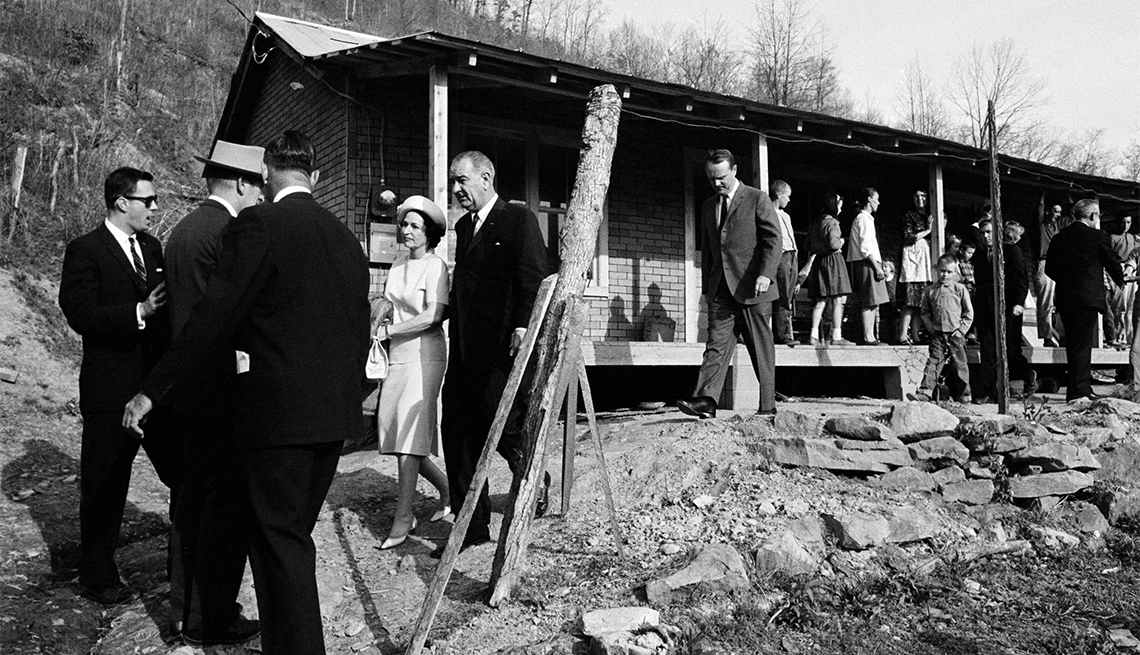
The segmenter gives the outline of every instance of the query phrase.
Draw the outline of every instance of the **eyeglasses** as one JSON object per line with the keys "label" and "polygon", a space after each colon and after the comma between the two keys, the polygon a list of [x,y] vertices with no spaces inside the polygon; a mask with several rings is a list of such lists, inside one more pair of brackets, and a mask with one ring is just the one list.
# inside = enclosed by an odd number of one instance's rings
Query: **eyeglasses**
{"label": "eyeglasses", "polygon": [[142,202],[144,206],[149,207],[153,205],[157,206],[158,195],[154,195],[143,197],[137,196],[133,196],[123,195],[122,198],[129,200],[134,200]]}

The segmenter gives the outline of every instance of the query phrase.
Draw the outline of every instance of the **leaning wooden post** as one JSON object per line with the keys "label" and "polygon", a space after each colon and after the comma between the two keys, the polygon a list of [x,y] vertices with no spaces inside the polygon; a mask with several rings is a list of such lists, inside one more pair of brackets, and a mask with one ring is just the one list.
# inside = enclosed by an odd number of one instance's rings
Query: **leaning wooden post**
{"label": "leaning wooden post", "polygon": [[1004,239],[1001,209],[999,160],[996,145],[996,132],[994,106],[991,100],[988,105],[987,126],[989,134],[990,168],[990,200],[993,211],[992,220],[992,260],[994,287],[994,310],[997,368],[995,381],[999,414],[1008,413],[1009,397],[1008,363],[1007,358],[1005,278],[1003,245]]}
{"label": "leaning wooden post", "polygon": [[561,404],[565,374],[576,375],[577,362],[568,362],[575,367],[565,372],[567,353],[581,341],[583,326],[567,329],[573,322],[566,310],[572,306],[571,298],[582,299],[596,249],[604,202],[608,189],[621,109],[621,99],[613,85],[602,85],[592,90],[589,97],[576,178],[565,225],[560,234],[562,264],[547,318],[540,339],[534,380],[524,428],[523,460],[526,464],[525,471],[514,479],[511,492],[512,504],[506,509],[490,580],[492,591],[490,603],[493,607],[508,597],[525,555],[538,489],[544,474],[544,456],[534,457],[540,440],[548,437],[542,427],[549,422],[548,414],[556,413]]}
{"label": "leaning wooden post", "polygon": [[624,545],[624,538],[618,521],[605,458],[602,438],[597,423],[595,410],[590,386],[584,361],[579,360],[578,369],[578,379],[581,386],[585,408],[589,425],[598,456],[601,482],[616,547],[619,558],[625,559]]}
{"label": "leaning wooden post", "polygon": [[527,334],[516,356],[495,416],[462,507],[451,530],[448,541],[427,590],[416,627],[405,655],[419,655],[423,648],[450,576],[460,552],[462,543],[474,513],[478,498],[489,476],[490,463],[494,456],[523,377],[548,308],[557,275],[552,275],[543,280],[540,286],[532,313],[529,320]]}

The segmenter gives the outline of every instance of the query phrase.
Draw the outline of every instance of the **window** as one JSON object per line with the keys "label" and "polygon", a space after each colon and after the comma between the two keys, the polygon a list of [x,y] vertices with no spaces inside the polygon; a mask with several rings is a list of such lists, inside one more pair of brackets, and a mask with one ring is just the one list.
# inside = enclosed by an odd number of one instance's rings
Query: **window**
{"label": "window", "polygon": [[[464,150],[479,150],[492,159],[496,168],[496,191],[506,200],[526,205],[535,211],[547,248],[551,270],[557,270],[560,264],[560,233],[565,224],[577,170],[579,151],[572,138],[562,139],[535,132],[524,134],[512,131],[470,126],[464,132]],[[597,246],[587,284],[586,295],[608,295],[608,206],[603,203],[603,214]]]}

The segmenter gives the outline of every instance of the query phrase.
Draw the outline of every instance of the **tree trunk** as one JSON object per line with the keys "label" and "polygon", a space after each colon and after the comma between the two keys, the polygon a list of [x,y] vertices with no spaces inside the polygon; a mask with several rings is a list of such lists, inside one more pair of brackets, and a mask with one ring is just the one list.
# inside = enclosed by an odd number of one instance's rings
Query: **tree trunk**
{"label": "tree trunk", "polygon": [[995,388],[999,413],[1007,414],[1009,402],[1009,387],[1006,324],[1006,311],[1004,257],[1004,234],[1001,210],[1000,175],[995,124],[994,105],[992,100],[989,104],[987,122],[989,134],[990,172],[990,201],[993,208],[991,249],[993,256],[994,306],[996,362],[997,366]]}
{"label": "tree trunk", "polygon": [[27,146],[18,146],[12,162],[12,169],[10,182],[11,208],[8,218],[8,230],[7,239],[10,243],[14,238],[19,214],[22,186],[28,149]]}
{"label": "tree trunk", "polygon": [[[577,361],[566,362],[567,352],[576,352],[584,326],[576,322],[568,311],[583,295],[596,249],[604,201],[608,189],[621,109],[621,98],[612,84],[595,87],[590,94],[577,173],[566,222],[561,234],[562,264],[546,321],[540,336],[535,375],[524,430],[523,461],[528,463],[525,473],[514,478],[510,497],[514,500],[506,510],[490,581],[492,592],[490,604],[495,605],[507,598],[525,556],[538,489],[544,476],[545,444],[548,428],[558,416],[567,376],[576,374]],[[535,458],[540,437],[542,449]]]}

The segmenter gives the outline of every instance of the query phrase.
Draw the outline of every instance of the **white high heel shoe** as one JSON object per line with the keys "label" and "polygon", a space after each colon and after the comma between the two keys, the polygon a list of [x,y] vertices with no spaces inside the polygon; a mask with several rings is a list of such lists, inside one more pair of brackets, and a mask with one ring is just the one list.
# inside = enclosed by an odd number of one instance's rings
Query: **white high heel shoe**
{"label": "white high heel shoe", "polygon": [[411,525],[407,531],[402,535],[397,537],[390,536],[377,548],[380,550],[386,550],[394,548],[404,543],[409,535],[416,530],[418,524],[416,518],[413,516]]}

